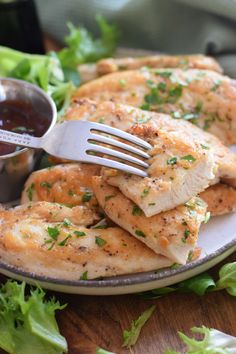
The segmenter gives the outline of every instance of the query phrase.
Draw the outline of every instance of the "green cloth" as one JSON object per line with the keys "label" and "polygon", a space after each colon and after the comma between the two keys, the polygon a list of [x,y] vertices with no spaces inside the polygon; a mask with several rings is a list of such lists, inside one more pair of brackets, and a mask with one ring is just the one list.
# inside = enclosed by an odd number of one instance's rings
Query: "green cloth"
{"label": "green cloth", "polygon": [[48,33],[58,40],[62,40],[67,32],[66,22],[70,21],[77,25],[83,25],[96,34],[97,27],[94,18],[97,13],[103,14],[108,20],[117,24],[121,31],[122,35],[120,42],[121,46],[147,49],[176,54],[185,53],[203,53],[216,56],[224,67],[226,72],[236,78],[236,0],[36,0],[42,25],[44,31]]}

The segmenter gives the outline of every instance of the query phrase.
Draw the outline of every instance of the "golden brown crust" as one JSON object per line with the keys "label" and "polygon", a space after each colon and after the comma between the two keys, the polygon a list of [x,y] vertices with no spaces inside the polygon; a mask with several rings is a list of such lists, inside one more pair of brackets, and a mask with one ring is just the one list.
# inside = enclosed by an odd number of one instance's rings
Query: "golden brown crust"
{"label": "golden brown crust", "polygon": [[152,68],[171,68],[194,69],[210,70],[222,73],[222,69],[218,63],[213,58],[201,55],[181,55],[177,56],[157,55],[133,58],[131,57],[125,58],[108,58],[102,59],[98,61],[96,66],[98,75],[103,75],[111,73],[118,71],[131,70],[135,70],[145,66]]}
{"label": "golden brown crust", "polygon": [[192,200],[187,206],[182,205],[172,210],[155,215],[151,217],[146,217],[136,205],[131,200],[126,197],[116,188],[109,185],[100,177],[93,177],[93,188],[100,205],[101,205],[107,215],[117,224],[131,233],[131,234],[156,252],[164,255],[178,263],[184,264],[187,260],[189,252],[194,249],[198,236],[199,228],[205,217],[206,204],[197,198]]}
{"label": "golden brown crust", "polygon": [[149,123],[157,129],[160,129],[169,133],[176,133],[179,139],[190,142],[198,142],[206,151],[210,150],[214,155],[215,160],[218,166],[218,170],[215,171],[216,175],[216,179],[213,183],[217,183],[219,179],[224,179],[226,183],[234,186],[236,183],[236,155],[225,146],[222,143],[218,138],[184,120],[174,119],[165,114],[140,110],[140,109],[109,101],[99,102],[97,103],[85,98],[82,99],[75,99],[72,103],[64,118],[67,120],[72,120],[76,119],[81,120],[88,120],[103,123],[122,130],[128,131],[133,128],[134,125],[137,125],[138,133],[141,133],[141,129],[147,129],[143,127],[147,127],[153,131],[153,127],[149,128],[149,126],[144,123]]}
{"label": "golden brown crust", "polygon": [[38,275],[47,276],[58,279],[78,280],[82,277],[91,279],[102,276],[112,276],[153,270],[171,265],[173,262],[162,256],[156,254],[119,227],[103,229],[92,229],[81,225],[82,220],[79,214],[75,215],[73,210],[83,207],[68,208],[45,202],[36,202],[30,208],[26,205],[15,208],[17,209],[3,210],[0,213],[0,257],[1,261],[25,271]]}
{"label": "golden brown crust", "polygon": [[85,205],[91,207],[97,207],[97,202],[91,189],[92,185],[92,176],[100,174],[100,167],[96,165],[82,164],[77,163],[75,164],[67,164],[59,165],[34,172],[30,176],[26,182],[22,195],[21,204],[31,201],[44,201],[60,203],[68,206]]}
{"label": "golden brown crust", "polygon": [[236,189],[227,185],[220,183],[210,187],[200,194],[200,196],[207,204],[208,205],[207,210],[210,211],[212,216],[222,215],[233,212],[236,210]]}
{"label": "golden brown crust", "polygon": [[136,107],[144,107],[149,110],[170,114],[174,114],[177,117],[190,120],[204,129],[220,138],[222,142],[228,145],[236,143],[236,89],[234,81],[227,77],[212,71],[203,71],[196,69],[183,70],[177,69],[146,69],[120,72],[116,72],[105,76],[88,83],[80,87],[75,94],[75,97],[80,98],[87,97],[99,102],[106,100],[130,105]]}

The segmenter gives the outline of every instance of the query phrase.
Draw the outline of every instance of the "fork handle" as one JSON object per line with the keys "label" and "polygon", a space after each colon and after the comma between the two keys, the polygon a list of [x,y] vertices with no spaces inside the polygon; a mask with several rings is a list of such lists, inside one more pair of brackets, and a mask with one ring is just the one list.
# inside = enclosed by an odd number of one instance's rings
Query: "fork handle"
{"label": "fork handle", "polygon": [[23,134],[19,134],[12,132],[0,129],[0,142],[8,143],[11,144],[24,147],[33,148],[40,148],[40,146],[41,138],[38,138]]}

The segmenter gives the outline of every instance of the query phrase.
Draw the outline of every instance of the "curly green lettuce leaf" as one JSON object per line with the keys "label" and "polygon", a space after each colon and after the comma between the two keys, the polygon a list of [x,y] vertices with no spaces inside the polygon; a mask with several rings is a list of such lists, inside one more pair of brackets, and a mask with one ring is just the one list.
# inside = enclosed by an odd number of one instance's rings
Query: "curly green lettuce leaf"
{"label": "curly green lettuce leaf", "polygon": [[66,306],[62,306],[53,298],[50,300],[45,300],[45,294],[42,289],[38,288],[31,290],[29,295],[26,296],[25,283],[20,284],[9,279],[4,286],[3,284],[0,289],[0,347],[9,353],[16,354],[32,354],[32,347],[35,354],[58,354],[67,352],[67,343],[64,337],[60,335],[57,323],[55,317],[55,311],[63,309]]}
{"label": "curly green lettuce leaf", "polygon": [[216,285],[214,280],[212,276],[207,273],[203,273],[201,274],[186,280],[172,286],[156,289],[146,292],[141,294],[143,298],[148,299],[155,299],[169,294],[173,292],[178,292],[187,293],[191,292],[196,294],[197,295],[201,296],[205,294],[207,292],[212,291],[216,289]]}
{"label": "curly green lettuce leaf", "polygon": [[157,306],[151,306],[151,307],[147,309],[139,316],[137,320],[132,321],[131,326],[132,327],[128,330],[124,330],[123,335],[123,347],[127,347],[129,348],[134,345],[137,341],[139,337],[141,330],[145,323],[146,323],[153,313],[156,307]]}
{"label": "curly green lettuce leaf", "polygon": [[201,274],[194,277],[181,282],[179,284],[178,290],[182,292],[192,292],[200,296],[204,295],[207,291],[214,289],[216,285],[215,282],[210,274],[206,273]]}
{"label": "curly green lettuce leaf", "polygon": [[[202,326],[203,327],[195,327],[190,330],[194,333],[201,334],[204,336],[202,340],[196,340],[195,338],[191,338],[187,336],[182,332],[178,332],[179,335],[183,342],[187,345],[187,349],[186,354],[232,354],[236,353],[236,337],[231,336],[215,329],[210,329],[206,327]],[[163,354],[180,354],[180,353],[168,350]]]}
{"label": "curly green lettuce leaf", "polygon": [[222,266],[219,272],[219,279],[215,282],[212,276],[207,273],[203,273],[194,277],[181,282],[172,286],[152,290],[141,294],[142,297],[146,299],[155,299],[166,295],[173,292],[192,292],[197,295],[201,296],[208,292],[221,290],[225,290],[232,296],[236,296],[236,262],[232,262]]}
{"label": "curly green lettuce leaf", "polygon": [[100,38],[95,39],[90,32],[83,27],[75,27],[72,23],[68,23],[68,27],[70,32],[68,36],[65,39],[67,46],[61,50],[58,54],[58,56],[63,67],[64,68],[76,69],[79,64],[85,63],[94,62],[104,57],[111,56],[116,48],[119,33],[116,26],[108,24],[106,20],[101,16],[96,16],[96,20],[98,24],[100,32]]}
{"label": "curly green lettuce leaf", "polygon": [[96,350],[96,354],[115,354],[115,353],[108,351],[102,348],[97,348]]}
{"label": "curly green lettuce leaf", "polygon": [[216,285],[217,287],[217,289],[225,289],[230,295],[235,296],[236,296],[236,262],[233,262],[231,263],[226,264],[220,269],[219,274],[219,279]]}
{"label": "curly green lettuce leaf", "polygon": [[0,77],[11,77],[29,82],[38,86],[51,96],[55,102],[59,113],[63,113],[65,108],[68,104],[69,99],[74,89],[74,84],[70,81],[65,81],[64,73],[60,62],[57,56],[52,54],[46,55],[37,55],[20,52],[6,47],[0,46]]}

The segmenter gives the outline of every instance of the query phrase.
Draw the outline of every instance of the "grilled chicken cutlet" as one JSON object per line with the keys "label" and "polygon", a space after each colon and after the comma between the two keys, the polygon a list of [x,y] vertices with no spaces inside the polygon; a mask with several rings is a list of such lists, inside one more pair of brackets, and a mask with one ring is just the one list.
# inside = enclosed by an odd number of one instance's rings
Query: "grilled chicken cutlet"
{"label": "grilled chicken cutlet", "polygon": [[91,187],[92,185],[92,176],[100,174],[100,167],[95,165],[81,164],[75,163],[77,164],[63,164],[37,171],[32,173],[26,182],[22,195],[21,204],[27,203],[31,201],[35,202],[38,201],[44,201],[60,203],[68,206],[85,205],[89,207],[97,207],[97,201],[93,194]]}
{"label": "grilled chicken cutlet", "polygon": [[232,185],[236,185],[236,155],[223,145],[219,139],[211,134],[184,120],[174,119],[168,115],[164,114],[146,111],[126,105],[110,102],[109,101],[97,103],[88,99],[82,99],[78,100],[74,100],[63,118],[66,120],[89,120],[109,125],[116,128],[126,131],[130,130],[135,125],[141,126],[148,123],[153,125],[158,130],[160,129],[165,132],[177,135],[179,139],[185,142],[185,140],[199,144],[206,152],[211,151],[214,156],[214,159],[217,166],[215,173],[217,179],[212,184],[220,179],[224,179],[225,182]]}
{"label": "grilled chicken cutlet", "polygon": [[106,100],[111,100],[114,102],[122,103],[148,110],[170,114],[174,118],[187,120],[218,137],[225,144],[230,145],[236,143],[236,88],[235,81],[227,77],[212,71],[204,71],[196,69],[183,70],[179,69],[150,69],[147,68],[138,70],[119,72],[107,75],[81,86],[75,93],[75,97],[80,98],[87,97],[98,102]]}
{"label": "grilled chicken cutlet", "polygon": [[30,205],[25,205],[13,209],[0,211],[0,259],[7,264],[35,274],[56,278],[72,280],[96,278],[102,276],[110,276],[154,270],[172,265],[172,261],[163,256],[158,255],[125,231],[117,227],[105,229],[90,229],[80,224],[82,220],[79,216],[75,219],[70,208],[46,202],[37,202]]}
{"label": "grilled chicken cutlet", "polygon": [[180,55],[176,56],[164,55],[154,55],[152,56],[140,57],[134,58],[130,57],[126,58],[108,58],[102,59],[97,62],[97,70],[99,75],[103,75],[112,73],[118,71],[131,70],[135,70],[145,66],[149,68],[171,68],[192,69],[212,70],[217,72],[222,73],[222,69],[218,63],[213,58],[202,55]]}
{"label": "grilled chicken cutlet", "polygon": [[139,206],[148,218],[163,211],[172,209],[188,201],[191,197],[196,195],[208,187],[211,182],[215,177],[214,171],[215,167],[213,156],[209,150],[207,151],[199,144],[187,138],[183,141],[175,132],[167,133],[158,129],[151,122],[140,125],[137,125],[130,128],[129,132],[142,138],[150,143],[153,147],[149,153],[150,155],[148,173],[148,177],[143,178],[115,170],[107,169],[102,169],[103,178],[111,185],[119,188],[121,192]]}
{"label": "grilled chicken cutlet", "polygon": [[108,217],[120,226],[131,233],[135,237],[145,244],[158,254],[164,255],[174,261],[181,264],[185,264],[188,258],[189,252],[192,252],[195,247],[201,222],[205,219],[206,205],[200,198],[193,198],[187,203],[172,210],[155,215],[151,217],[146,217],[140,208],[130,200],[116,188],[109,185],[100,177],[93,177],[93,188],[100,205],[101,205]]}
{"label": "grilled chicken cutlet", "polygon": [[207,206],[207,210],[210,211],[211,215],[213,216],[222,215],[233,212],[236,210],[236,190],[233,188],[227,185],[220,183],[210,187],[204,191],[200,194],[200,198],[204,200],[206,202]]}
{"label": "grilled chicken cutlet", "polygon": [[100,76],[108,74],[119,71],[130,70],[135,70],[145,66],[151,68],[175,68],[190,69],[194,68],[205,70],[210,70],[222,73],[222,69],[219,65],[213,58],[201,55],[181,55],[177,56],[157,55],[141,57],[134,58],[130,57],[122,58],[106,58],[99,61],[95,64],[87,64],[79,65],[78,69],[83,83],[94,79]]}

